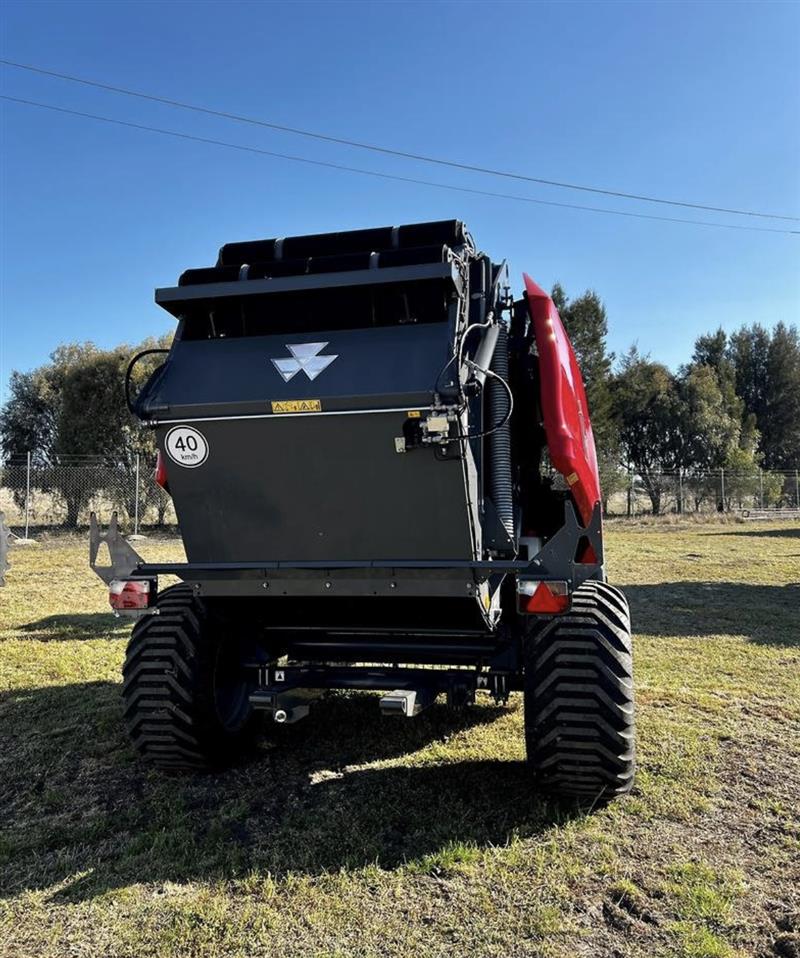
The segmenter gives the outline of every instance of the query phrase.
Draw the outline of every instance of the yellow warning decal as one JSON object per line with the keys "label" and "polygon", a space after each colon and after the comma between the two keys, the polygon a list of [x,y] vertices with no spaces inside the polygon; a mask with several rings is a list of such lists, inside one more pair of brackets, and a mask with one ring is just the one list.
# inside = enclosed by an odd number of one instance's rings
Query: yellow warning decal
{"label": "yellow warning decal", "polygon": [[320,400],[316,399],[307,399],[303,400],[272,401],[271,406],[272,412],[276,414],[285,413],[295,413],[318,412],[322,411],[322,405]]}
{"label": "yellow warning decal", "polygon": [[574,472],[569,475],[566,478],[567,483],[571,486],[575,484],[578,480],[578,475]]}
{"label": "yellow warning decal", "polygon": [[407,412],[407,417],[410,418],[420,418],[421,414],[420,410],[412,410]]}

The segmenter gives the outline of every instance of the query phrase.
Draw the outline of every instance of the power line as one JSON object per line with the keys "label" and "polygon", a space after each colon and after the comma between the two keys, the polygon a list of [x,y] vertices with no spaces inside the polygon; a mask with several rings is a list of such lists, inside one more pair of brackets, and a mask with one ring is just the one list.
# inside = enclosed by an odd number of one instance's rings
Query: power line
{"label": "power line", "polygon": [[800,221],[800,217],[787,215],[720,207],[582,185],[489,168],[376,145],[297,128],[243,115],[222,111],[66,74],[31,65],[0,58],[0,65],[31,72],[116,93],[220,118],[267,128],[294,135],[306,137],[388,155],[444,166],[461,170],[523,181],[565,189],[574,190],[639,201],[728,214],[794,221]]}
{"label": "power line", "polygon": [[767,232],[788,235],[800,235],[800,230],[795,230],[713,222],[662,216],[550,201],[520,195],[500,193],[375,171],[306,157],[266,150],[259,148],[142,124],[110,117],[74,110],[46,103],[0,94],[0,99],[70,115],[180,139],[233,149],[244,152],[378,178],[470,194],[547,206],[619,216],[736,230]]}

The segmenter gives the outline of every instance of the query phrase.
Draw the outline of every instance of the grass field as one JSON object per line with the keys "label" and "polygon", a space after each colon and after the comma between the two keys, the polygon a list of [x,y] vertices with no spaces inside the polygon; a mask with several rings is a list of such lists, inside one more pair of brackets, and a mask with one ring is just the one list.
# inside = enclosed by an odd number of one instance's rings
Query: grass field
{"label": "grass field", "polygon": [[[166,778],[139,765],[127,742],[120,718],[120,669],[129,625],[106,614],[104,587],[87,568],[85,544],[65,539],[12,550],[13,571],[0,595],[0,956],[14,956],[281,956],[499,956],[786,958],[800,955],[800,526],[733,524],[611,527],[607,535],[610,577],[627,590],[634,616],[640,766],[634,793],[604,809],[588,811],[556,806],[532,794],[523,765],[521,701],[515,695],[508,710],[486,703],[463,715],[438,706],[411,722],[380,718],[370,697],[334,696],[320,702],[305,725],[278,730],[251,764],[217,776]],[[176,556],[177,543],[148,541],[141,550],[150,557]]]}

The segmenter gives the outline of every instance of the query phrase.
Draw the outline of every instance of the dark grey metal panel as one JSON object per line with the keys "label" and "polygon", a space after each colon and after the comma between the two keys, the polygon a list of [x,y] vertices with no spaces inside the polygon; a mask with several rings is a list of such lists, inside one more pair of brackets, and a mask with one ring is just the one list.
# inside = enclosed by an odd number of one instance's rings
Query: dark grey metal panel
{"label": "dark grey metal panel", "polygon": [[402,574],[410,578],[471,574],[475,581],[484,581],[495,575],[513,571],[530,571],[531,563],[526,560],[394,560],[369,560],[347,561],[333,560],[313,561],[295,560],[179,563],[167,562],[146,563],[141,561],[136,564],[143,574],[159,575],[164,574],[190,578],[217,577],[226,577],[234,574],[244,576],[262,576],[274,572],[294,576],[299,574],[333,570],[342,571],[357,571],[361,573],[383,577]]}
{"label": "dark grey metal panel", "polygon": [[448,262],[427,264],[277,278],[261,280],[246,280],[190,286],[160,288],[155,290],[155,302],[174,315],[179,317],[189,304],[194,306],[208,302],[212,304],[219,299],[239,299],[243,297],[265,296],[276,293],[347,286],[347,287],[442,279],[450,279],[461,294],[462,290],[461,278],[454,264]]}
{"label": "dark grey metal panel", "polygon": [[416,634],[424,641],[444,642],[448,637],[459,643],[469,637],[485,636],[493,630],[487,623],[482,607],[476,598],[467,596],[374,595],[371,590],[356,596],[266,596],[255,599],[244,598],[242,608],[252,622],[262,625],[267,633],[286,630],[293,635],[293,641],[300,641],[297,631],[308,631],[308,640],[325,641],[326,635],[337,640],[382,635],[387,638],[404,634]]}
{"label": "dark grey metal panel", "polygon": [[[365,329],[336,330],[298,336],[284,335],[175,342],[167,365],[143,403],[143,412],[159,418],[264,413],[270,411],[270,402],[292,399],[321,399],[324,409],[390,407],[430,403],[437,375],[450,354],[448,323],[438,323]],[[291,360],[288,346],[313,342],[327,342],[321,354],[338,357],[312,380],[301,370],[286,383],[272,360]]]}
{"label": "dark grey metal panel", "polygon": [[[446,597],[450,598],[473,597],[480,615],[481,610],[477,587],[467,575],[460,578],[440,578],[414,579],[385,576],[381,578],[344,578],[340,576],[330,575],[316,578],[286,577],[279,579],[269,577],[261,580],[224,578],[210,579],[193,576],[192,581],[198,595],[215,596],[265,596],[277,599],[285,597],[306,597],[327,600],[338,597],[380,596],[391,602],[404,597]],[[391,622],[392,606],[384,608],[387,620]],[[324,606],[319,606],[319,610],[324,620]]]}
{"label": "dark grey metal panel", "polygon": [[189,562],[224,562],[286,560],[466,560],[473,556],[461,460],[438,460],[432,449],[422,448],[398,454],[393,440],[402,434],[403,412],[324,416],[271,417],[195,424],[208,443],[208,456],[202,465],[187,469],[174,463],[164,452],[165,425],[157,430]]}

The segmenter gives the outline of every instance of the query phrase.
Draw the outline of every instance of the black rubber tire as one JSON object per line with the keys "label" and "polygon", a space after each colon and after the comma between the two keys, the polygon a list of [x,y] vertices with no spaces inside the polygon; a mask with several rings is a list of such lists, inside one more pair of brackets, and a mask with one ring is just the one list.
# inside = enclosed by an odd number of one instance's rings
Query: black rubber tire
{"label": "black rubber tire", "polygon": [[258,730],[257,716],[248,702],[249,689],[241,666],[241,648],[235,636],[226,634],[224,626],[186,586],[176,586],[164,591],[157,601],[158,613],[140,618],[133,629],[123,669],[123,698],[125,723],[135,749],[148,763],[165,770],[207,770],[231,765],[251,746]]}
{"label": "black rubber tire", "polygon": [[561,797],[578,797],[603,802],[632,789],[635,771],[634,702],[630,613],[624,594],[606,583],[589,581],[575,591],[570,612],[535,625],[526,637],[524,689],[526,751],[538,788]]}

